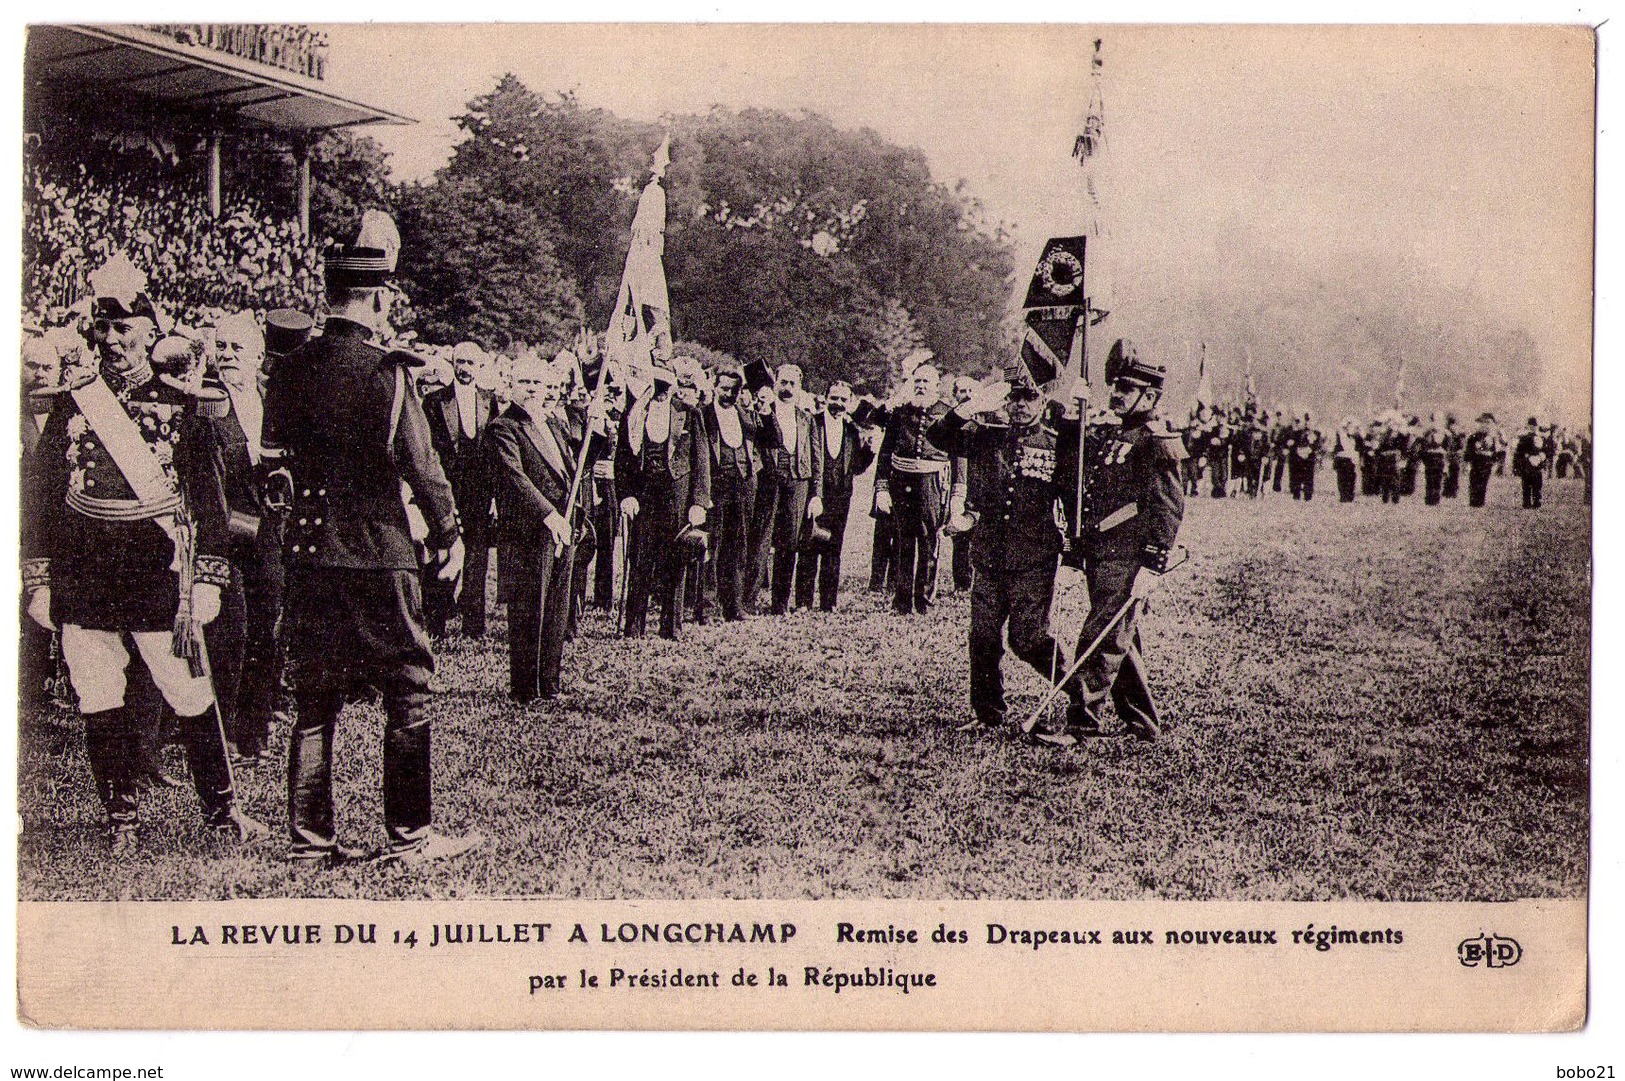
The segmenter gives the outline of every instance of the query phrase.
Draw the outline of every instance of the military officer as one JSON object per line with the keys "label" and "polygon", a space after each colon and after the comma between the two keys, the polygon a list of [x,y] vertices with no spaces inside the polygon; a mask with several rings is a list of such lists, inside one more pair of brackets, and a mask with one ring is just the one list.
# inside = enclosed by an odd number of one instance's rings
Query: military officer
{"label": "military officer", "polygon": [[[998,727],[1006,717],[1002,667],[1006,637],[1012,652],[1053,684],[1065,675],[1065,660],[1049,632],[1050,611],[1062,536],[1053,510],[1061,491],[1056,432],[1041,422],[1042,396],[1023,365],[1012,382],[994,382],[976,388],[951,411],[933,423],[927,434],[933,444],[967,462],[966,513],[978,518],[968,537],[973,568],[970,604],[969,654],[971,718],[960,730]],[[1075,679],[1070,685],[1072,718],[1082,724],[1083,712],[1080,685]]]}
{"label": "military officer", "polygon": [[1211,484],[1210,495],[1214,498],[1228,497],[1230,477],[1232,430],[1222,412],[1216,412],[1212,422],[1205,435],[1203,449],[1208,465]]}
{"label": "military officer", "polygon": [[[963,497],[968,488],[968,464],[962,456],[952,454],[949,512],[942,532],[947,535],[951,554],[950,564],[951,578],[955,592],[969,592],[972,583],[971,542],[970,532],[974,529],[973,521],[956,499]],[[951,407],[963,404],[978,387],[977,379],[960,374],[953,379]],[[963,529],[954,528],[956,523],[968,526]]]}
{"label": "military officer", "polygon": [[337,841],[332,790],[333,737],[346,697],[365,684],[381,692],[386,715],[383,737],[383,815],[387,840],[376,858],[412,866],[465,853],[481,842],[477,834],[450,836],[432,829],[429,691],[435,664],[423,618],[419,558],[410,534],[404,497],[409,491],[427,525],[426,545],[442,581],[454,581],[461,572],[464,554],[453,494],[434,451],[422,406],[408,384],[410,355],[388,353],[374,341],[388,329],[387,277],[393,269],[399,237],[386,215],[369,210],[356,245],[331,251],[325,263],[326,321],[323,332],[277,364],[270,378],[265,406],[264,453],[271,468],[267,498],[288,507],[285,538],[287,639],[299,714],[290,741],[288,789],[292,861],[337,865],[364,854]]}
{"label": "military officer", "polygon": [[1463,453],[1466,436],[1461,430],[1454,414],[1447,414],[1445,425],[1446,468],[1442,486],[1442,498],[1453,499],[1458,498],[1460,474],[1463,461]]}
{"label": "military officer", "polygon": [[1448,434],[1436,414],[1430,415],[1428,426],[1422,432],[1417,452],[1423,472],[1425,505],[1437,505],[1441,502],[1446,472],[1448,445]]}
{"label": "military officer", "polygon": [[1491,413],[1478,413],[1477,426],[1467,440],[1467,507],[1482,507],[1490,489],[1490,476],[1505,449],[1501,443],[1501,434],[1495,427],[1495,415]]}
{"label": "military officer", "polygon": [[910,372],[910,398],[889,411],[879,452],[876,473],[876,513],[890,515],[893,539],[894,610],[900,614],[925,613],[933,600],[938,569],[937,554],[950,462],[948,455],[929,440],[928,430],[950,410],[938,396],[939,372],[933,363],[923,361]]}
{"label": "military officer", "polygon": [[[1161,726],[1145,675],[1135,602],[1147,598],[1156,574],[1165,570],[1183,517],[1184,503],[1179,470],[1185,453],[1179,435],[1155,414],[1165,378],[1165,367],[1141,359],[1132,344],[1119,339],[1109,353],[1104,376],[1111,388],[1110,409],[1118,421],[1092,426],[1085,447],[1085,495],[1079,533],[1091,609],[1077,640],[1080,654],[1099,638],[1099,645],[1084,659],[1067,690],[1075,696],[1063,729],[1039,735],[1041,741],[1066,748],[1099,731],[1099,710],[1109,694],[1127,733],[1145,742],[1158,738]],[[1075,422],[1063,419],[1058,427],[1059,439],[1077,441]]]}
{"label": "military officer", "polygon": [[1288,435],[1286,446],[1288,450],[1288,482],[1292,499],[1313,500],[1315,476],[1318,467],[1323,441],[1320,431],[1313,426],[1310,414],[1304,413]]}
{"label": "military officer", "polygon": [[1529,417],[1525,431],[1519,437],[1513,451],[1513,470],[1520,478],[1522,485],[1522,506],[1526,509],[1537,509],[1541,506],[1543,482],[1548,461],[1547,448],[1536,417]]}
{"label": "military officer", "polygon": [[57,394],[37,445],[22,532],[27,613],[44,628],[59,629],[62,652],[84,721],[87,758],[108,821],[111,852],[119,859],[133,854],[139,829],[137,719],[128,716],[126,671],[131,643],[178,722],[205,824],[221,835],[238,841],[266,834],[266,827],[238,810],[222,724],[209,673],[201,629],[219,615],[222,591],[230,577],[218,450],[205,412],[220,402],[204,403],[195,384],[158,378],[149,360],[159,316],[145,293],[146,277],[120,254],[92,276],[95,345],[100,365]]}

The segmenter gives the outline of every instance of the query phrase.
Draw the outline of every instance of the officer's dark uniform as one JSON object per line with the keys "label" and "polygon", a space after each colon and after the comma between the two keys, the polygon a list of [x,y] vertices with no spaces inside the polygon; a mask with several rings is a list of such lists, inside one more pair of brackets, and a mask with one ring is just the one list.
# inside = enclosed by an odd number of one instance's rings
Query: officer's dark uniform
{"label": "officer's dark uniform", "polygon": [[1361,438],[1345,426],[1337,430],[1333,438],[1332,453],[1332,463],[1337,484],[1339,501],[1345,503],[1353,501],[1355,497],[1356,463],[1360,455]]}
{"label": "officer's dark uniform", "polygon": [[911,402],[891,409],[878,455],[875,490],[888,492],[893,503],[890,516],[893,539],[894,610],[903,613],[926,612],[934,596],[938,570],[937,551],[951,463],[948,454],[931,442],[927,431],[950,411],[946,403],[939,401],[923,407]]}
{"label": "officer's dark uniform", "polygon": [[[1129,599],[1140,568],[1165,571],[1184,513],[1184,497],[1178,473],[1185,453],[1179,435],[1151,411],[1126,418],[1119,424],[1090,425],[1085,445],[1085,500],[1082,512],[1080,541],[1091,610],[1079,634],[1078,651],[1087,649]],[[1146,679],[1136,612],[1131,605],[1080,668],[1075,678],[1085,714],[1080,724],[1069,719],[1069,725],[1087,729],[1098,727],[1098,711],[1109,693],[1130,735],[1154,740],[1161,727]],[[1119,340],[1110,353],[1105,372],[1109,384],[1125,379],[1160,390],[1164,377],[1163,367],[1139,360],[1132,347]],[[1076,421],[1063,420],[1057,425],[1060,440],[1077,442]]]}
{"label": "officer's dark uniform", "polygon": [[[98,795],[107,814],[116,852],[129,844],[138,825],[139,722],[126,702],[126,673],[132,641],[179,720],[181,735],[205,822],[225,829],[239,820],[222,726],[207,672],[190,671],[171,648],[182,597],[179,563],[195,581],[225,589],[231,579],[219,455],[210,423],[193,396],[159,378],[146,363],[122,375],[105,366],[101,375],[147,449],[160,463],[170,489],[167,499],[143,500],[132,487],[98,431],[69,392],[58,393],[35,449],[21,530],[25,592],[50,587],[50,618],[60,630],[63,653],[84,719],[87,757]],[[161,522],[176,521],[186,554]],[[117,301],[104,318],[133,318]]]}
{"label": "officer's dark uniform", "polygon": [[1445,433],[1446,468],[1442,486],[1442,494],[1444,498],[1454,499],[1458,497],[1460,476],[1466,437],[1457,427],[1455,417],[1447,417]]}
{"label": "officer's dark uniform", "polygon": [[1409,451],[1409,436],[1395,425],[1384,430],[1377,450],[1378,488],[1382,502],[1386,504],[1398,504],[1402,492],[1402,478],[1405,459]]}
{"label": "officer's dark uniform", "polygon": [[[433,450],[426,419],[400,354],[386,354],[363,324],[329,317],[324,332],[277,365],[269,380],[264,423],[266,454],[280,457],[292,479],[285,533],[288,647],[298,709],[289,755],[289,812],[293,859],[332,858],[338,851],[333,813],[332,762],[334,731],[347,694],[368,683],[382,693],[387,716],[383,744],[383,809],[390,853],[408,853],[429,839],[431,818],[430,722],[427,706],[434,661],[423,617],[419,562],[409,529],[401,484],[407,484],[428,525],[428,546],[443,550],[457,542],[459,527],[451,488]],[[337,254],[328,259],[329,280],[346,271]],[[352,249],[351,255],[366,259],[366,249]]]}
{"label": "officer's dark uniform", "polygon": [[1210,495],[1215,498],[1227,497],[1230,477],[1232,432],[1228,424],[1221,418],[1215,418],[1214,424],[1208,431],[1204,448],[1209,466],[1211,484]]}
{"label": "officer's dark uniform", "polygon": [[[488,458],[483,444],[485,433],[497,410],[493,392],[476,386],[469,389],[473,402],[473,433],[464,432],[454,382],[425,396],[422,402],[433,445],[453,490],[465,541],[466,557],[460,592],[456,599],[463,635],[482,638],[486,629],[486,589],[489,560],[492,484],[487,472]],[[426,616],[431,633],[443,634],[453,606],[452,590],[435,581],[432,568],[426,581]]]}
{"label": "officer's dark uniform", "polygon": [[794,433],[784,433],[776,415],[779,406],[775,401],[774,411],[759,415],[753,432],[761,462],[753,502],[753,535],[757,543],[749,558],[744,587],[745,602],[754,608],[760,584],[770,568],[770,612],[785,615],[791,602],[797,556],[809,527],[806,514],[810,498],[823,499],[824,473],[816,454],[813,413],[795,406],[792,410]]}
{"label": "officer's dark uniform", "polygon": [[1425,505],[1437,505],[1441,502],[1445,477],[1447,453],[1446,433],[1437,427],[1429,427],[1422,435],[1418,452],[1423,472]]}
{"label": "officer's dark uniform", "polygon": [[1527,509],[1538,509],[1541,505],[1543,483],[1547,464],[1546,449],[1543,439],[1532,420],[1529,428],[1519,436],[1513,452],[1513,469],[1522,482],[1522,506]]}
{"label": "officer's dark uniform", "polygon": [[1056,431],[1039,421],[1021,428],[970,421],[951,411],[934,422],[927,434],[932,443],[952,455],[965,457],[967,472],[967,511],[980,517],[970,535],[970,557],[974,570],[971,589],[969,642],[970,700],[975,717],[985,726],[997,726],[1005,717],[1006,706],[1001,665],[1006,634],[1012,651],[1052,683],[1065,673],[1065,662],[1049,632],[1050,610],[1062,537],[1055,520],[1055,502],[1060,493]]}
{"label": "officer's dark uniform", "polygon": [[1465,456],[1468,473],[1469,503],[1470,507],[1483,507],[1486,503],[1488,482],[1501,453],[1500,437],[1492,430],[1476,431],[1466,439]]}
{"label": "officer's dark uniform", "polygon": [[1288,452],[1287,462],[1289,487],[1293,498],[1308,501],[1313,499],[1315,475],[1317,471],[1322,442],[1321,433],[1303,421],[1289,432],[1286,444]]}

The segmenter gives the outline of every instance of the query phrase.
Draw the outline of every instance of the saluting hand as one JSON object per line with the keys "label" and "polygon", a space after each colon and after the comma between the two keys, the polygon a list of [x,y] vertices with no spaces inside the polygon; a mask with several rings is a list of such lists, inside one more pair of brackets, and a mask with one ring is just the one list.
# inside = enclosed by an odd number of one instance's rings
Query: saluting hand
{"label": "saluting hand", "polygon": [[1005,405],[1011,388],[1008,382],[1001,380],[978,386],[966,400],[954,410],[962,417],[967,419],[977,415],[996,411]]}

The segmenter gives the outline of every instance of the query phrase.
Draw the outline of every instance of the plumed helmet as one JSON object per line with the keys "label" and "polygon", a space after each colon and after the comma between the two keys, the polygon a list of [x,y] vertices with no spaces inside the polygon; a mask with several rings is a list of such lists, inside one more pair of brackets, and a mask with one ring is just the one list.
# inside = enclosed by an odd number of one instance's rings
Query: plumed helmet
{"label": "plumed helmet", "polygon": [[1111,385],[1123,380],[1147,388],[1161,389],[1164,385],[1166,370],[1165,366],[1141,359],[1134,344],[1125,339],[1118,339],[1112,346],[1107,358],[1104,373],[1106,382]]}

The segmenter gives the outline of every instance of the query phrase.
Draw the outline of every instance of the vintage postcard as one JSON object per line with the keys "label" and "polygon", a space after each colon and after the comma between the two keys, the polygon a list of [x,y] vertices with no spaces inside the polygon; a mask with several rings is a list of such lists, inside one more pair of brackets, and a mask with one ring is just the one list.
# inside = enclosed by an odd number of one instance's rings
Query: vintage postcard
{"label": "vintage postcard", "polygon": [[24,1026],[83,1029],[831,1029],[1137,1031],[1571,1031],[1586,1024],[1591,769],[1592,365],[1595,35],[1588,26],[130,24],[31,25],[23,74],[17,1013]]}

